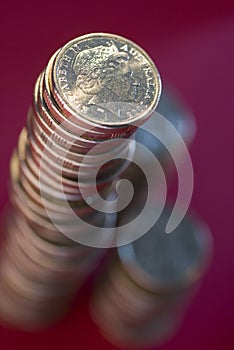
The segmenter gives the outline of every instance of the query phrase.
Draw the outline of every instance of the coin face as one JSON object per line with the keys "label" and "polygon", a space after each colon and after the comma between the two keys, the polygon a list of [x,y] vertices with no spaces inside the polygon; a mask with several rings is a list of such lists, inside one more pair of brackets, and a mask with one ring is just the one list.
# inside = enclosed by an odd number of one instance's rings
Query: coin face
{"label": "coin face", "polygon": [[63,47],[59,52],[54,62],[52,72],[51,87],[55,99],[66,115],[77,115],[97,124],[112,126],[116,126],[139,123],[149,116],[156,107],[161,93],[161,82],[159,74],[154,64],[147,54],[139,47],[132,42],[122,37],[110,34],[96,33],[76,38]]}

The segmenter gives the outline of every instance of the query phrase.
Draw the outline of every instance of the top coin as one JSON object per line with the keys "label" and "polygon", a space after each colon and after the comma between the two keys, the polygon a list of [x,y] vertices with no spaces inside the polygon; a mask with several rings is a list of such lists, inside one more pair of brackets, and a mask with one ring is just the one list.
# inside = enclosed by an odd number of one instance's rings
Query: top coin
{"label": "top coin", "polygon": [[79,37],[69,42],[60,50],[55,59],[51,75],[52,80],[51,87],[54,97],[66,116],[75,115],[96,124],[110,126],[117,126],[131,124],[139,124],[145,120],[153,111],[156,107],[160,97],[161,89],[161,82],[159,74],[153,62],[147,54],[138,46],[129,40],[119,36],[105,33],[94,33]]}

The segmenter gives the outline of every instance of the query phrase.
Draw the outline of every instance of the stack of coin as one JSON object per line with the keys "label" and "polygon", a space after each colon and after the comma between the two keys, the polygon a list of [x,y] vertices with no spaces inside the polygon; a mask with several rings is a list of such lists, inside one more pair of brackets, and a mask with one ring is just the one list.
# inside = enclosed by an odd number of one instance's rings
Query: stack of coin
{"label": "stack of coin", "polygon": [[[188,303],[195,292],[210,260],[212,243],[209,230],[206,225],[188,215],[183,220],[177,228],[170,234],[165,233],[166,224],[171,213],[171,208],[166,206],[160,218],[153,228],[140,238],[132,243],[119,247],[113,260],[99,280],[91,304],[91,313],[94,320],[98,325],[103,335],[117,346],[125,348],[143,348],[161,343],[170,338],[181,324]],[[122,217],[120,224],[124,224],[127,219]]]}
{"label": "stack of coin", "polygon": [[[110,240],[116,216],[113,212],[109,214],[105,212],[105,204],[114,198],[113,183],[126,167],[134,152],[134,142],[131,141],[138,126],[145,122],[157,105],[161,90],[160,78],[156,68],[145,52],[129,40],[111,34],[92,34],[74,39],[54,54],[36,82],[33,101],[28,113],[27,126],[22,130],[17,148],[14,152],[11,161],[10,197],[13,208],[6,221],[6,238],[2,250],[0,266],[0,318],[2,322],[26,329],[38,329],[58,319],[65,312],[77,290],[103,254],[104,250],[96,248],[109,245],[89,243],[90,227],[110,227]],[[87,245],[79,244],[84,241]]]}

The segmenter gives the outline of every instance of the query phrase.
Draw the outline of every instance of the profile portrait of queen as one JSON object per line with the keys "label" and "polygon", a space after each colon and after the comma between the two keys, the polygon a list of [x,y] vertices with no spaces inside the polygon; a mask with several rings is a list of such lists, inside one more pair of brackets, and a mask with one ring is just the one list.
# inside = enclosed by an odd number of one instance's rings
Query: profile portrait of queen
{"label": "profile portrait of queen", "polygon": [[76,78],[75,86],[73,91],[74,101],[81,105],[96,105],[101,103],[130,101],[133,97],[135,87],[134,87],[131,68],[129,63],[130,57],[128,53],[124,51],[120,51],[112,41],[108,41],[105,45],[101,45],[94,47],[85,49],[77,54],[73,64],[73,68]]}

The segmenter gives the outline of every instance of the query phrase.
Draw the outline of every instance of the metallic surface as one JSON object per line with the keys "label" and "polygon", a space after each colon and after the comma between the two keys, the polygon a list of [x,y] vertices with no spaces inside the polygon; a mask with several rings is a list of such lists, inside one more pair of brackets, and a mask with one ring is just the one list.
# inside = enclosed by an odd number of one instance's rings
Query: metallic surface
{"label": "metallic surface", "polygon": [[122,125],[136,122],[147,117],[155,108],[159,100],[161,89],[160,77],[153,63],[146,53],[135,44],[128,40],[118,36],[110,34],[95,33],[81,37],[70,42],[59,51],[54,63],[51,86],[53,90],[55,98],[60,107],[69,114],[77,114],[85,118],[102,125]]}

